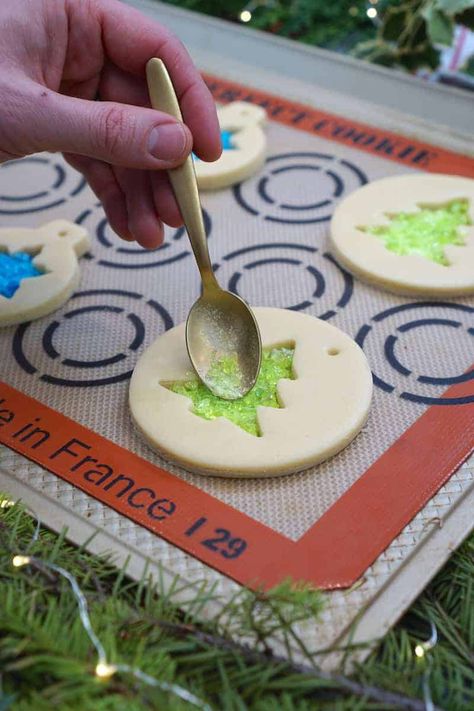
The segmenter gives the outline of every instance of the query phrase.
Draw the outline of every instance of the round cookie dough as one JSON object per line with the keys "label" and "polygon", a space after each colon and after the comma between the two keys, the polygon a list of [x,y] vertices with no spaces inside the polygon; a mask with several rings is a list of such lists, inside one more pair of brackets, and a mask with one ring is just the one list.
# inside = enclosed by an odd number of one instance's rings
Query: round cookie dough
{"label": "round cookie dough", "polygon": [[132,417],[137,429],[150,445],[167,459],[178,463],[189,470],[210,475],[237,477],[262,477],[283,475],[300,471],[317,464],[339,452],[357,435],[367,419],[372,395],[372,376],[364,353],[350,337],[335,327],[314,317],[288,310],[272,308],[255,308],[255,313],[261,332],[263,347],[294,346],[293,369],[294,379],[279,380],[277,390],[281,408],[257,407],[257,416],[261,437],[251,434],[224,417],[208,420],[193,413],[191,399],[168,389],[162,384],[195,378],[186,350],[183,324],[164,333],[146,350],[137,363],[130,384],[129,401]]}
{"label": "round cookie dough", "polygon": [[266,120],[266,112],[262,108],[246,102],[234,102],[218,109],[218,115],[221,131],[230,132],[233,148],[225,149],[218,160],[210,163],[195,159],[194,165],[200,190],[214,190],[230,186],[244,180],[258,172],[265,162],[266,138],[262,127]]}
{"label": "round cookie dough", "polygon": [[0,228],[0,252],[10,255],[32,255],[31,263],[34,272],[41,272],[38,276],[22,278],[12,296],[8,297],[0,294],[0,327],[25,322],[46,315],[60,307],[70,296],[78,284],[80,276],[78,257],[85,253],[89,247],[90,241],[86,230],[80,226],[65,220],[55,220],[44,225],[37,229],[27,228]]}
{"label": "round cookie dough", "polygon": [[[357,190],[340,203],[333,215],[330,227],[330,249],[339,263],[356,276],[381,288],[405,295],[441,297],[474,293],[474,180],[462,177],[433,174],[412,174],[382,179],[369,184]],[[403,218],[411,219],[424,210],[446,209],[454,202],[467,201],[467,218],[471,224],[458,226],[457,231],[458,244],[444,242],[436,246],[434,258],[418,253],[398,254],[385,246],[384,240],[370,232],[371,229],[393,229],[394,216],[404,212]],[[429,219],[422,228],[429,230]],[[445,263],[436,262],[436,257]],[[407,229],[402,225],[401,230]]]}

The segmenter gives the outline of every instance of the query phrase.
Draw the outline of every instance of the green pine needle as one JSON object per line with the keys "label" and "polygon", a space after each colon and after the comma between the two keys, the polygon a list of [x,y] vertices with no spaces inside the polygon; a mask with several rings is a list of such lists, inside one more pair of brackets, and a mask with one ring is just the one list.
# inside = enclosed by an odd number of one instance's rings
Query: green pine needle
{"label": "green pine needle", "polygon": [[[65,568],[76,577],[88,601],[93,627],[107,650],[109,661],[136,666],[154,677],[184,687],[219,711],[324,711],[363,711],[401,708],[363,695],[363,689],[369,686],[415,698],[422,697],[421,682],[427,661],[414,658],[414,646],[430,636],[430,619],[437,625],[440,641],[428,655],[431,662],[430,684],[434,702],[446,711],[467,711],[474,707],[474,535],[464,543],[395,629],[386,636],[375,653],[363,664],[351,681],[363,685],[354,696],[343,690],[345,682],[284,662],[267,657],[269,636],[277,634],[289,652],[306,650],[291,625],[309,618],[315,620],[323,607],[323,596],[308,586],[295,586],[286,580],[266,595],[240,591],[217,618],[208,623],[199,622],[199,613],[206,602],[217,597],[214,590],[207,585],[189,586],[176,579],[170,589],[150,585],[146,573],[139,584],[129,579],[125,570],[117,571],[110,559],[90,555],[81,548],[73,547],[61,536],[42,528],[39,538],[27,553]],[[96,654],[79,621],[76,603],[67,582],[46,569],[33,566],[15,569],[11,566],[12,555],[27,550],[35,524],[19,505],[0,510],[0,711],[144,711],[155,710],[188,711],[193,707],[168,693],[147,686],[122,672],[105,682],[94,677]],[[184,608],[174,602],[182,589],[195,592]]]}

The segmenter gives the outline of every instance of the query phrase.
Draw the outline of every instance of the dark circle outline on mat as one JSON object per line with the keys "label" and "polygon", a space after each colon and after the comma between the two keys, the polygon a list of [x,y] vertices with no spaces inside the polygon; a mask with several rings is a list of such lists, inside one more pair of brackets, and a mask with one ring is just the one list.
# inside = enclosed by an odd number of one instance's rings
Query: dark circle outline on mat
{"label": "dark circle outline on mat", "polygon": [[[51,384],[74,387],[92,387],[111,384],[128,380],[134,371],[130,370],[113,376],[91,380],[81,380],[62,378],[46,374],[40,375],[40,380]],[[23,340],[28,328],[34,322],[30,321],[19,325],[13,334],[12,347],[13,355],[18,365],[29,374],[37,373],[38,369],[28,360],[23,349]],[[145,297],[139,293],[112,289],[94,289],[76,292],[72,295],[70,300],[85,297],[99,295],[109,295],[125,297],[141,300]],[[126,358],[126,354],[121,353],[114,356],[96,361],[82,361],[70,359],[64,359],[61,364],[72,367],[86,368],[99,367],[113,364]],[[53,344],[52,339],[55,332],[60,325],[60,321],[54,320],[46,328],[43,333],[42,340],[43,349],[52,360],[60,357]],[[127,348],[132,351],[136,351],[143,342],[145,334],[145,329],[142,319],[134,313],[125,314],[135,328],[135,336]],[[64,314],[63,318],[68,319],[86,312],[95,311],[112,311],[116,313],[126,313],[122,307],[102,304],[94,304],[74,309]],[[168,311],[152,298],[144,302],[160,315],[163,322],[165,331],[173,327],[174,323]]]}
{"label": "dark circle outline on mat", "polygon": [[[302,244],[278,242],[279,243],[264,243],[238,249],[224,256],[223,261],[229,261],[237,257],[253,252],[270,248],[275,249],[287,249],[308,252],[313,254],[321,251],[317,247]],[[320,255],[332,264],[339,272],[343,278],[344,286],[342,294],[336,304],[337,309],[343,309],[352,297],[354,286],[354,280],[351,274],[343,269],[334,259],[330,253],[325,252]],[[273,263],[282,263],[298,265],[304,264],[300,260],[287,257],[273,257],[262,259],[245,264],[242,268],[248,270],[264,264]],[[311,265],[306,265],[305,268],[315,280],[316,288],[312,295],[313,299],[321,297],[325,290],[325,279],[323,273]],[[227,284],[228,290],[241,297],[237,290],[237,286],[243,273],[237,270],[229,278]],[[312,305],[312,301],[305,300],[293,306],[285,307],[289,310],[300,311],[305,309]],[[337,311],[332,309],[325,312],[318,317],[322,320],[328,320],[336,315]],[[212,266],[216,272],[219,268],[220,264],[216,263]]]}
{"label": "dark circle outline on mat", "polygon": [[[393,315],[416,308],[439,307],[470,313],[474,313],[474,308],[464,304],[458,304],[450,302],[434,301],[412,302],[389,308],[372,317],[371,321],[378,323]],[[406,391],[402,391],[400,398],[420,404],[437,405],[443,405],[466,404],[474,402],[474,395],[450,398],[442,397],[429,397]],[[389,333],[384,342],[384,354],[387,361],[394,370],[406,378],[413,373],[397,359],[395,347],[399,337]],[[395,327],[396,331],[403,333],[426,325],[443,325],[454,328],[461,328],[463,323],[451,319],[431,317],[427,318],[416,319]],[[474,380],[474,368],[457,376],[439,378],[423,375],[417,376],[417,382],[438,385],[448,385]],[[367,336],[372,329],[372,325],[364,324],[355,336],[355,340],[362,349]],[[390,393],[394,391],[395,387],[383,380],[372,371],[374,385],[386,392]],[[467,332],[474,337],[474,328],[466,328]]]}
{"label": "dark circle outline on mat", "polygon": [[[61,361],[62,365],[81,368],[86,368],[101,367],[113,364],[122,360],[126,359],[127,355],[123,352],[110,357],[94,361],[85,361],[67,358]],[[135,330],[135,335],[128,347],[132,351],[136,350],[140,346],[144,339],[145,329],[143,322],[137,315],[132,312],[125,315],[131,322]],[[53,359],[57,358],[60,354],[56,351],[52,342],[53,335],[60,325],[59,321],[55,320],[48,325],[43,334],[42,342],[43,348],[47,354]],[[124,309],[118,306],[98,305],[90,305],[68,312],[63,315],[63,319],[69,319],[80,314],[95,311],[107,311],[113,313],[123,313]]]}
{"label": "dark circle outline on mat", "polygon": [[[50,195],[51,191],[57,190],[62,186],[66,179],[66,170],[60,163],[44,158],[36,156],[30,156],[23,158],[9,161],[0,166],[0,169],[4,169],[14,164],[29,162],[30,163],[39,163],[49,165],[55,169],[57,176],[53,184],[48,190],[23,196],[8,196],[0,195],[0,203],[5,202],[19,203],[46,197]],[[81,175],[75,187],[70,191],[66,197],[55,199],[47,204],[29,208],[11,209],[7,210],[0,207],[0,214],[9,215],[16,215],[33,213],[38,212],[56,207],[66,202],[68,197],[72,197],[79,193],[86,185],[86,181]]]}
{"label": "dark circle outline on mat", "polygon": [[[269,174],[263,174],[258,181],[256,190],[261,199],[269,205],[273,205],[289,211],[307,211],[313,209],[319,209],[331,205],[334,199],[340,197],[344,190],[344,180],[332,170],[323,166],[299,163],[301,164],[284,166],[270,171]],[[323,170],[332,180],[334,184],[334,190],[331,199],[326,199],[316,203],[304,205],[295,205],[288,203],[277,203],[269,193],[267,187],[271,176],[294,169],[319,171]],[[275,217],[253,207],[244,198],[242,192],[243,182],[232,186],[232,191],[237,204],[250,214],[254,216],[261,215],[265,220],[282,224],[315,224],[331,220],[331,214],[308,219],[299,219],[279,217]],[[369,182],[364,172],[356,165],[344,159],[340,159],[334,155],[315,152],[295,152],[293,153],[284,153],[271,156],[266,160],[266,166],[273,161],[291,158],[314,158],[324,161],[331,161],[330,167],[339,164],[347,168],[354,173],[362,186]]]}
{"label": "dark circle outline on mat", "polygon": [[[171,242],[179,241],[185,234],[185,228],[182,226],[176,229],[170,240],[155,248],[147,250],[139,247],[120,247],[114,248],[113,243],[109,241],[105,234],[105,230],[108,223],[106,216],[102,216],[95,229],[95,233],[99,242],[106,248],[113,248],[113,251],[122,254],[129,254],[136,255],[140,257],[162,252],[171,247]],[[193,252],[189,246],[178,254],[170,258],[152,262],[142,263],[121,263],[95,257],[93,253],[89,252],[87,256],[90,259],[94,259],[98,265],[119,269],[144,269],[154,267],[159,267],[179,261],[188,256]],[[101,205],[97,202],[94,207],[85,209],[75,220],[76,224],[82,224],[87,217],[92,214],[95,209]],[[203,220],[207,238],[209,238],[212,228],[212,221],[209,213],[203,208]]]}

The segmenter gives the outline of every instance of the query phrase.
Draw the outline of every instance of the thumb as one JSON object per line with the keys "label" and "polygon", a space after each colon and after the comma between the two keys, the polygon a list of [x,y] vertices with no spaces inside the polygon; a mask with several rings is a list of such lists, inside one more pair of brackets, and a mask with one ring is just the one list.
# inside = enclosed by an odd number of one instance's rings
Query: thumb
{"label": "thumb", "polygon": [[32,152],[45,150],[81,154],[116,165],[140,169],[167,169],[182,163],[192,149],[192,137],[188,128],[169,115],[152,109],[111,102],[100,102],[74,98],[49,91],[42,91],[40,97],[30,104],[31,108],[22,114],[21,121],[28,142],[33,144]]}

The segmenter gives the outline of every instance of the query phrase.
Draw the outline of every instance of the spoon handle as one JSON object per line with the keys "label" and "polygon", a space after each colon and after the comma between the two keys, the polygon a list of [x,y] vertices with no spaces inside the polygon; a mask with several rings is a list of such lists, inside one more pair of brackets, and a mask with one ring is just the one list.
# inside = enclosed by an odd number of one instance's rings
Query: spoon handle
{"label": "spoon handle", "polygon": [[[217,286],[210,260],[197,183],[192,157],[190,154],[181,166],[168,170],[169,178],[186,228],[201,276],[204,288]],[[182,122],[182,116],[176,94],[168,72],[162,60],[153,57],[147,62],[146,72],[148,88],[151,104],[154,109],[167,113]]]}

